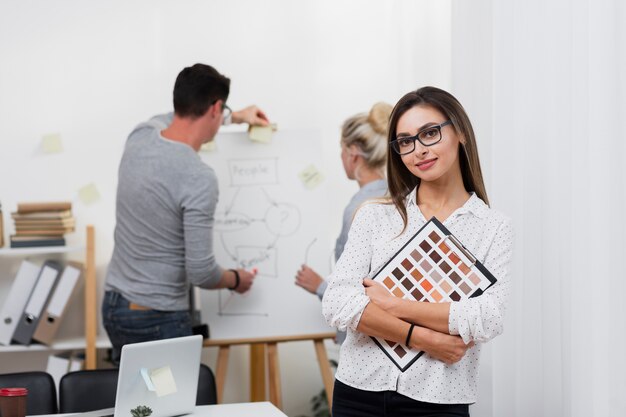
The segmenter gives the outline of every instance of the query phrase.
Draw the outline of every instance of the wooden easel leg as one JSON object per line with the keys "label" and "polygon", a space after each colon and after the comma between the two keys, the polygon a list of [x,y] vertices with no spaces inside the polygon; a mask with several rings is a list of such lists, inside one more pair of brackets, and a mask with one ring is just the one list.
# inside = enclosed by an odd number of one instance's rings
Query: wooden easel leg
{"label": "wooden easel leg", "polygon": [[334,376],[331,369],[324,343],[324,339],[315,339],[314,343],[317,356],[323,381],[325,388],[329,406],[332,411],[333,385],[334,387]]}
{"label": "wooden easel leg", "polygon": [[269,376],[269,386],[270,400],[277,408],[282,409],[282,397],[281,382],[277,347],[277,343],[268,343],[268,354]]}
{"label": "wooden easel leg", "polygon": [[217,399],[218,404],[223,403],[223,396],[227,369],[230,346],[219,346],[216,370]]}
{"label": "wooden easel leg", "polygon": [[265,367],[266,347],[265,343],[250,344],[250,402],[261,402],[266,400],[266,395],[265,378],[266,374]]}

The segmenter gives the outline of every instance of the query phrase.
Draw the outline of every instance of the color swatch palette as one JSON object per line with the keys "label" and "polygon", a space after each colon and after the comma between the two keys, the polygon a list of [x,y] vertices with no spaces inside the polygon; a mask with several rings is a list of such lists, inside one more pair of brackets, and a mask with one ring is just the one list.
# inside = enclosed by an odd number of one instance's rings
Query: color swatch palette
{"label": "color swatch palette", "polygon": [[[409,240],[375,276],[373,280],[381,282],[394,297],[425,302],[452,302],[479,296],[497,280],[434,216]],[[373,338],[378,345],[403,373],[424,353],[394,342],[379,338]]]}

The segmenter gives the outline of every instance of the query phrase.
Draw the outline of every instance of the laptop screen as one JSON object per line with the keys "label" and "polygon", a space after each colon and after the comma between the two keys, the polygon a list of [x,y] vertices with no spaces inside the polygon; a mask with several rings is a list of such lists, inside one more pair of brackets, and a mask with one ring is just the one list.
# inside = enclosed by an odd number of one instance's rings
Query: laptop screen
{"label": "laptop screen", "polygon": [[131,411],[141,407],[147,407],[151,409],[150,417],[171,417],[191,413],[195,408],[202,344],[202,339],[199,335],[124,345],[122,350],[116,398],[114,417],[133,417]]}

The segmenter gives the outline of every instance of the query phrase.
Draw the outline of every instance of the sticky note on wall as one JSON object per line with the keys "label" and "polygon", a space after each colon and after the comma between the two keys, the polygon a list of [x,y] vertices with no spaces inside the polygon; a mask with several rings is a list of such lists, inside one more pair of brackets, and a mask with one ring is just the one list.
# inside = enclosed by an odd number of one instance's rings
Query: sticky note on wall
{"label": "sticky note on wall", "polygon": [[211,152],[215,150],[216,148],[216,144],[215,140],[211,140],[211,141],[205,143],[201,145],[200,150],[200,151],[205,152]]}
{"label": "sticky note on wall", "polygon": [[151,370],[150,374],[150,378],[155,389],[157,397],[161,397],[172,394],[177,392],[177,389],[174,377],[169,366],[163,367]]}
{"label": "sticky note on wall", "polygon": [[249,136],[250,140],[257,142],[264,143],[271,143],[272,136],[273,132],[277,129],[275,124],[271,124],[266,126],[250,126],[249,131]]}
{"label": "sticky note on wall", "polygon": [[95,184],[93,182],[82,187],[78,192],[80,200],[85,204],[89,205],[97,202],[100,198],[100,194]]}
{"label": "sticky note on wall", "polygon": [[55,153],[59,153],[63,151],[62,140],[60,134],[49,134],[42,136],[40,147],[43,152],[47,154]]}
{"label": "sticky note on wall", "polygon": [[304,186],[308,189],[313,189],[319,185],[323,181],[324,177],[322,173],[318,171],[314,165],[310,165],[298,174],[298,175]]}

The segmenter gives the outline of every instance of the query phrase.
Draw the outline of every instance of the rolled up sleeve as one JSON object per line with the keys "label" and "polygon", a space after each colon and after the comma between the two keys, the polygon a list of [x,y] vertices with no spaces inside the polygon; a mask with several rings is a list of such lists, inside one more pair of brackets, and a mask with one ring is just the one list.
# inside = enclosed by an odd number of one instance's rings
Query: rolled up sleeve
{"label": "rolled up sleeve", "polygon": [[485,342],[490,340],[502,333],[505,312],[510,296],[510,268],[512,263],[514,234],[510,219],[506,219],[498,226],[495,236],[492,240],[483,264],[496,278],[497,282],[480,296],[457,302],[451,302],[449,317],[449,328],[450,334],[461,336],[467,344],[471,341],[480,342]]}
{"label": "rolled up sleeve", "polygon": [[363,312],[369,301],[363,286],[363,279],[369,274],[372,255],[372,234],[376,226],[376,218],[371,205],[367,205],[358,210],[352,223],[345,248],[335,267],[334,271],[328,279],[329,283],[324,295],[322,303],[323,314],[329,325],[343,331],[348,329],[356,330]]}

